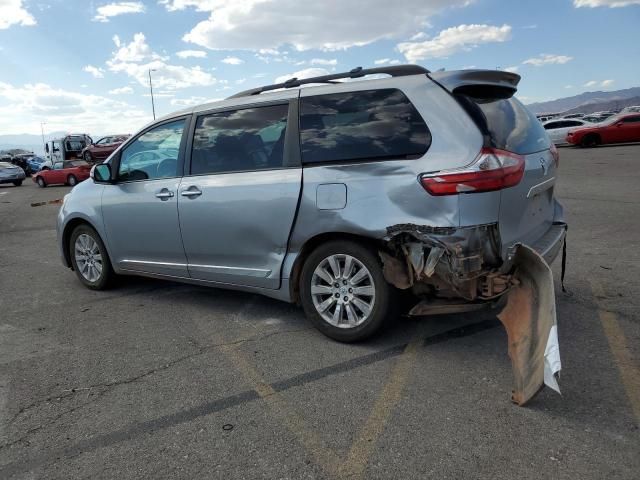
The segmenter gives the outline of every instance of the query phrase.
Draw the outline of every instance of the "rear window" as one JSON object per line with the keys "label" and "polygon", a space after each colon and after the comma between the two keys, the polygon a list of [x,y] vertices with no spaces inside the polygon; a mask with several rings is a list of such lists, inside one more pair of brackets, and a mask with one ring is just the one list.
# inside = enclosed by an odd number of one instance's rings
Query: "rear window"
{"label": "rear window", "polygon": [[480,129],[489,135],[492,145],[497,148],[524,155],[536,152],[550,148],[550,142],[543,126],[537,118],[517,99],[512,97],[508,99],[489,100],[477,99],[470,100],[482,111],[481,117],[472,114],[476,122],[480,121]]}
{"label": "rear window", "polygon": [[396,158],[413,158],[421,156],[426,152],[431,142],[431,135],[424,121],[406,96],[398,89],[380,89],[304,97],[301,101],[300,126],[302,161],[306,163],[363,161],[375,159]]}

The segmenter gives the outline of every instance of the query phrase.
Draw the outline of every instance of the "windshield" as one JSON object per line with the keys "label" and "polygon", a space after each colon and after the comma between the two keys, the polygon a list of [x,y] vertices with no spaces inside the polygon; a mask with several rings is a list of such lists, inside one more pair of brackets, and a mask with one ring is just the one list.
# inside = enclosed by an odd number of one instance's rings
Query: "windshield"
{"label": "windshield", "polygon": [[620,120],[619,116],[615,115],[614,115],[600,122],[600,126],[606,126],[611,125],[615,123]]}

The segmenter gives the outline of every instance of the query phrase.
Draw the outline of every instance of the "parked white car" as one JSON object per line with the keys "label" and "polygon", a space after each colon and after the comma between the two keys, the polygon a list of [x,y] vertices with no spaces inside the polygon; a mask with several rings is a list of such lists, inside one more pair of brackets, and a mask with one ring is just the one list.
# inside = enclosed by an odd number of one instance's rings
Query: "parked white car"
{"label": "parked white car", "polygon": [[563,118],[561,119],[554,119],[543,123],[543,125],[548,134],[555,145],[563,145],[568,144],[566,138],[569,131],[582,126],[588,126],[592,123],[581,119],[569,119]]}

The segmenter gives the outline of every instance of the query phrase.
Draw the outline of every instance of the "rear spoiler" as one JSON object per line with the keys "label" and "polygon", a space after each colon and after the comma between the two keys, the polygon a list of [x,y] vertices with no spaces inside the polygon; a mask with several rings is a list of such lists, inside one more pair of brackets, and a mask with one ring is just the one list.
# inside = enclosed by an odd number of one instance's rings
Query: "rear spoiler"
{"label": "rear spoiler", "polygon": [[516,93],[518,84],[521,77],[514,73],[496,70],[459,70],[455,71],[445,71],[431,72],[427,74],[430,78],[452,94],[458,94],[463,95],[477,99],[507,99],[512,97]]}

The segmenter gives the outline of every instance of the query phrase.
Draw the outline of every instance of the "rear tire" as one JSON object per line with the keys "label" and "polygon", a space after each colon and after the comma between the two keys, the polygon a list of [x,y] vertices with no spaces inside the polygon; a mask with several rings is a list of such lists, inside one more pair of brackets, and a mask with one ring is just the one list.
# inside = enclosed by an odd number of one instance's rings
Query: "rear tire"
{"label": "rear tire", "polygon": [[47,186],[45,181],[42,177],[38,177],[37,179],[37,183],[40,188],[45,188]]}
{"label": "rear tire", "polygon": [[14,186],[18,187],[22,185],[22,180],[19,180],[12,182]]}
{"label": "rear tire", "polygon": [[84,160],[89,163],[92,162],[92,156],[90,152],[88,151],[87,150],[84,154]]}
{"label": "rear tire", "polygon": [[591,134],[584,136],[581,142],[581,146],[587,148],[592,148],[597,146],[601,143],[600,138],[598,135],[592,134]]}
{"label": "rear tire", "polygon": [[69,175],[67,179],[67,184],[72,187],[76,185],[78,183],[76,177],[73,175]]}
{"label": "rear tire", "polygon": [[68,246],[71,262],[76,275],[83,285],[92,290],[103,290],[109,287],[115,274],[114,274],[106,248],[99,235],[93,228],[88,225],[80,225],[72,232]]}
{"label": "rear tire", "polygon": [[355,242],[340,240],[329,242],[320,246],[309,255],[304,264],[300,279],[301,302],[306,315],[318,330],[328,337],[341,342],[353,342],[362,340],[378,333],[392,314],[395,289],[384,279],[381,262],[375,252]]}

